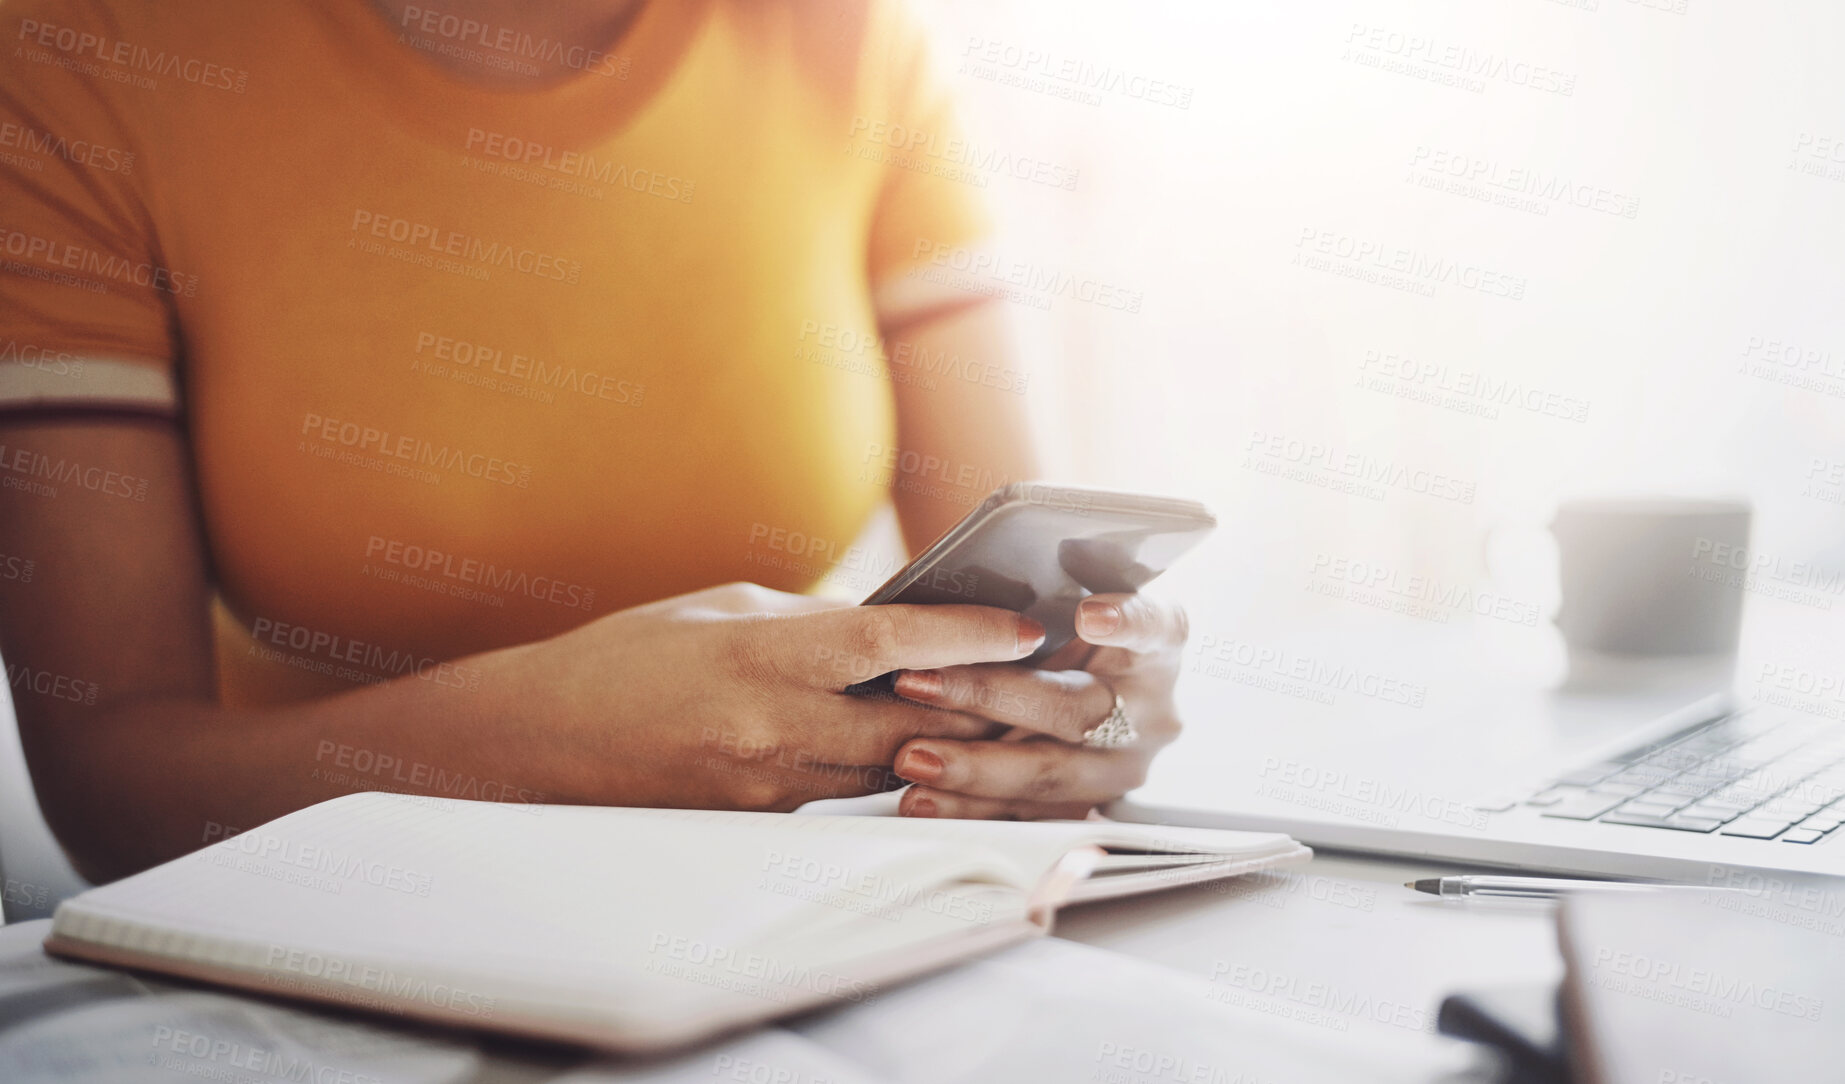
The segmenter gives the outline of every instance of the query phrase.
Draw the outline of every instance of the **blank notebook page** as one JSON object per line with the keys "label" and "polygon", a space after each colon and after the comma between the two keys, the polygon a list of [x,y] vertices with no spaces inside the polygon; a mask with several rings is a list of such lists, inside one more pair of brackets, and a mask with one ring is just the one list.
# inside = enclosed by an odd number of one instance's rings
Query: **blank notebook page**
{"label": "blank notebook page", "polygon": [[718,823],[599,807],[493,805],[366,793],[315,806],[181,860],[84,894],[80,910],[255,948],[240,955],[245,967],[272,962],[278,950],[315,949],[442,974],[498,976],[548,1001],[565,985],[619,999],[659,985],[645,978],[645,965],[660,955],[663,937],[744,951],[775,930],[796,934],[804,927],[871,922],[888,928],[887,940],[903,941],[902,925],[813,904],[771,878],[775,862],[820,862],[883,883],[932,887],[964,879],[1016,883],[1021,873],[1000,854],[933,842],[846,833],[790,834],[787,826]]}

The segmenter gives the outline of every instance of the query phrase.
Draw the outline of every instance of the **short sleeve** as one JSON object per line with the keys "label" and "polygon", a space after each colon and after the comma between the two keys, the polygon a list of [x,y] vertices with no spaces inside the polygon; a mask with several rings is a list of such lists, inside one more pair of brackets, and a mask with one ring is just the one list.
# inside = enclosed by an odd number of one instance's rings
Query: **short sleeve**
{"label": "short sleeve", "polygon": [[868,69],[881,85],[873,89],[879,101],[854,121],[861,144],[879,149],[884,173],[870,231],[868,273],[875,289],[949,250],[976,245],[986,239],[992,224],[982,196],[980,171],[974,167],[978,152],[964,133],[950,88],[931,47],[927,29],[900,3],[877,6],[866,42]]}
{"label": "short sleeve", "polygon": [[[43,44],[38,39],[46,22],[30,14],[38,5],[28,5],[4,26],[15,52],[0,69],[0,410],[100,407],[171,415],[178,409],[174,383],[177,336],[176,298],[184,296],[197,280],[163,266],[141,188],[145,164],[109,83],[67,62],[55,33]],[[73,28],[80,5],[59,5],[54,32]]]}

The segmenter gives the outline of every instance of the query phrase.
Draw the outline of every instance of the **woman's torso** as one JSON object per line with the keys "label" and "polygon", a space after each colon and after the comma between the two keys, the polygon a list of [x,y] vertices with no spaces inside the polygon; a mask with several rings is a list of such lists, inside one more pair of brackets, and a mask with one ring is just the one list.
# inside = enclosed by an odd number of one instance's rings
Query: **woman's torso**
{"label": "woman's torso", "polygon": [[853,120],[869,109],[856,31],[793,7],[650,3],[628,35],[560,85],[533,91],[472,90],[424,61],[417,49],[462,48],[501,64],[535,44],[488,31],[464,38],[439,23],[393,28],[360,0],[338,0],[324,13],[299,5],[191,4],[180,14],[132,9],[112,27],[118,38],[220,68],[212,86],[177,68],[145,92],[139,164],[163,264],[192,282],[176,295],[186,410],[211,558],[229,614],[219,625],[227,697],[260,701],[337,688],[427,662],[552,634],[612,609],[734,579],[799,590],[855,537],[883,492],[874,466],[893,437],[890,400],[874,344],[865,252],[882,170],[848,151]]}

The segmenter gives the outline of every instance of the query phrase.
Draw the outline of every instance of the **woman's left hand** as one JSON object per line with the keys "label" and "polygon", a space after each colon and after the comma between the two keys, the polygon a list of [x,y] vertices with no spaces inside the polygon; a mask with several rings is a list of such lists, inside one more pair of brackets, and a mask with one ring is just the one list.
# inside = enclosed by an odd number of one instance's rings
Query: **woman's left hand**
{"label": "woman's left hand", "polygon": [[[896,693],[916,702],[986,718],[1015,728],[996,740],[912,739],[898,750],[894,773],[914,784],[903,797],[899,810],[906,816],[999,819],[1077,819],[1143,783],[1152,757],[1181,732],[1173,695],[1187,633],[1186,614],[1175,605],[1137,594],[1097,594],[1082,600],[1075,619],[1078,638],[1057,651],[1038,668],[1014,663],[990,663],[899,673]],[[1083,737],[1110,717],[1118,694],[1138,739],[1117,749],[1086,746]]]}

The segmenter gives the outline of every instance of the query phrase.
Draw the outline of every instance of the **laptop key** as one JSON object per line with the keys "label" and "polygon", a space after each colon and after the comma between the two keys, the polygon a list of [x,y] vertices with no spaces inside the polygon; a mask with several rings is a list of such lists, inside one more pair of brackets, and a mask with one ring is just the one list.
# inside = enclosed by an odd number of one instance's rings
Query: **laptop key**
{"label": "laptop key", "polygon": [[1590,793],[1603,794],[1624,797],[1631,797],[1643,793],[1648,789],[1645,785],[1638,783],[1601,782],[1589,787]]}
{"label": "laptop key", "polygon": [[1782,842],[1809,844],[1816,842],[1823,837],[1824,833],[1808,829],[1792,829],[1780,838]]}
{"label": "laptop key", "polygon": [[1621,809],[1609,813],[1599,819],[1599,823],[1654,827],[1667,827],[1671,813],[1658,814],[1639,812],[1632,812],[1625,809]]}
{"label": "laptop key", "polygon": [[1791,826],[1789,821],[1757,817],[1745,817],[1722,828],[1721,834],[1748,838],[1771,839],[1779,835]]}
{"label": "laptop key", "polygon": [[1641,816],[1648,816],[1662,818],[1669,816],[1678,810],[1679,806],[1669,803],[1646,800],[1636,800],[1628,802],[1620,807],[1617,812]]}
{"label": "laptop key", "polygon": [[1621,768],[1620,764],[1602,762],[1582,766],[1556,778],[1556,783],[1574,786],[1585,786],[1600,781]]}
{"label": "laptop key", "polygon": [[1704,801],[1726,804],[1742,810],[1752,809],[1766,802],[1771,796],[1765,793],[1733,786],[1705,797]]}
{"label": "laptop key", "polygon": [[1599,823],[1640,826],[1705,833],[1711,832],[1720,826],[1721,822],[1711,818],[1694,817],[1681,814],[1660,815],[1630,812],[1623,808],[1610,813],[1599,819]]}
{"label": "laptop key", "polygon": [[1707,807],[1700,803],[1687,807],[1681,811],[1681,815],[1715,820],[1720,824],[1733,820],[1741,815],[1741,811],[1733,809],[1717,807]]}
{"label": "laptop key", "polygon": [[1605,782],[1612,783],[1638,783],[1648,787],[1665,781],[1675,775],[1676,771],[1643,764],[1628,768],[1608,778]]}
{"label": "laptop key", "polygon": [[1651,793],[1685,799],[1687,801],[1700,798],[1715,791],[1721,785],[1718,781],[1700,782],[1686,780],[1682,778],[1672,781],[1655,788]]}
{"label": "laptop key", "polygon": [[1708,833],[1720,828],[1725,822],[1723,818],[1705,817],[1682,812],[1671,817],[1664,826],[1678,830]]}
{"label": "laptop key", "polygon": [[1545,817],[1586,821],[1593,820],[1625,802],[1624,797],[1584,793],[1559,802],[1550,808],[1544,809],[1541,815]]}

